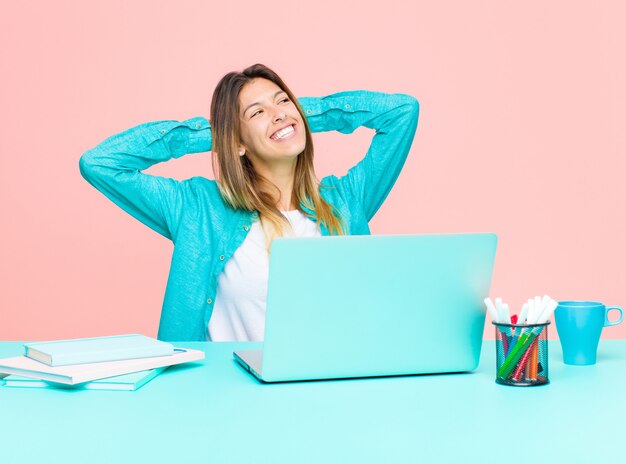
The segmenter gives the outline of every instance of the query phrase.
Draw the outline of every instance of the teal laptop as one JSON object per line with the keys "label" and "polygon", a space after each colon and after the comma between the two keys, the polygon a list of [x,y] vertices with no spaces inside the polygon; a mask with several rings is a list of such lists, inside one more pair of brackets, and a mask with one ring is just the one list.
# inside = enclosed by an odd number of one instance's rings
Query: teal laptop
{"label": "teal laptop", "polygon": [[280,238],[274,240],[271,250],[263,350],[238,351],[234,353],[235,360],[261,381],[270,382],[473,371],[478,365],[485,319],[484,298],[489,295],[497,241],[496,234],[432,234],[428,235],[340,236],[313,238]]}

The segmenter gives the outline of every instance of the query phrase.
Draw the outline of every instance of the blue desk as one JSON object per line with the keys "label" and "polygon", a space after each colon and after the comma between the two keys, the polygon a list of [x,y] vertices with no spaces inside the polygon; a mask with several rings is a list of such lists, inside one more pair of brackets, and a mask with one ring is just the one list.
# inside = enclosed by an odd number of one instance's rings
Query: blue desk
{"label": "blue desk", "polygon": [[[559,342],[550,342],[550,385],[530,388],[506,387],[495,384],[494,342],[485,340],[479,370],[468,374],[438,375],[261,385],[232,360],[232,350],[259,346],[241,343],[180,343],[190,348],[205,349],[206,360],[192,365],[172,367],[136,392],[43,390],[0,387],[0,463],[209,463],[335,463],[394,462],[461,463],[600,462],[624,462],[622,423],[626,417],[626,341],[601,341],[597,366],[577,367],[563,365]],[[20,343],[0,343],[0,358],[21,354]]]}

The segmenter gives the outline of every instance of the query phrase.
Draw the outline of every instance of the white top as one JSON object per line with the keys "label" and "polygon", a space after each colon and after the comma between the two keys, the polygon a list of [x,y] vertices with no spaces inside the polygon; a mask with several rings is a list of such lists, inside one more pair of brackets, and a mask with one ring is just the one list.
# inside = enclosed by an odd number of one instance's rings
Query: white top
{"label": "white top", "polygon": [[[208,325],[207,341],[264,341],[265,315],[269,268],[269,261],[264,234],[259,221],[255,221],[244,241],[224,267],[218,278],[218,283],[213,312]],[[288,218],[296,237],[318,237],[322,234],[317,224],[297,210],[281,212]]]}

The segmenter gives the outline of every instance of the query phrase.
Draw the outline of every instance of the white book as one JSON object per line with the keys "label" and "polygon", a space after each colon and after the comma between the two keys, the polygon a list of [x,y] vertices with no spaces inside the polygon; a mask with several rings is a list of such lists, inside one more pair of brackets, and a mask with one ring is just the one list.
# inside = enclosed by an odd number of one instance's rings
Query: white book
{"label": "white book", "polygon": [[172,355],[124,360],[61,366],[49,366],[24,356],[0,359],[0,373],[15,374],[26,377],[51,381],[69,385],[74,385],[85,382],[124,374],[194,361],[204,359],[205,355],[203,351],[189,349],[175,348]]}

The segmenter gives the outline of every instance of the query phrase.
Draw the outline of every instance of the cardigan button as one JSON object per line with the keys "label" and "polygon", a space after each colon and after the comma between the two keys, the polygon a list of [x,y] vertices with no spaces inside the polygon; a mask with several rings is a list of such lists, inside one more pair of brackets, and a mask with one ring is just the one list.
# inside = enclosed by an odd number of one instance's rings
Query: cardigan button
{"label": "cardigan button", "polygon": [[209,304],[209,305],[213,303],[213,300],[210,298],[207,299],[207,304]]}
{"label": "cardigan button", "polygon": [[219,257],[220,261],[223,261],[225,259],[224,255],[220,255]]}
{"label": "cardigan button", "polygon": [[246,225],[242,228],[246,231],[250,230],[249,229],[249,226],[247,225]]}

